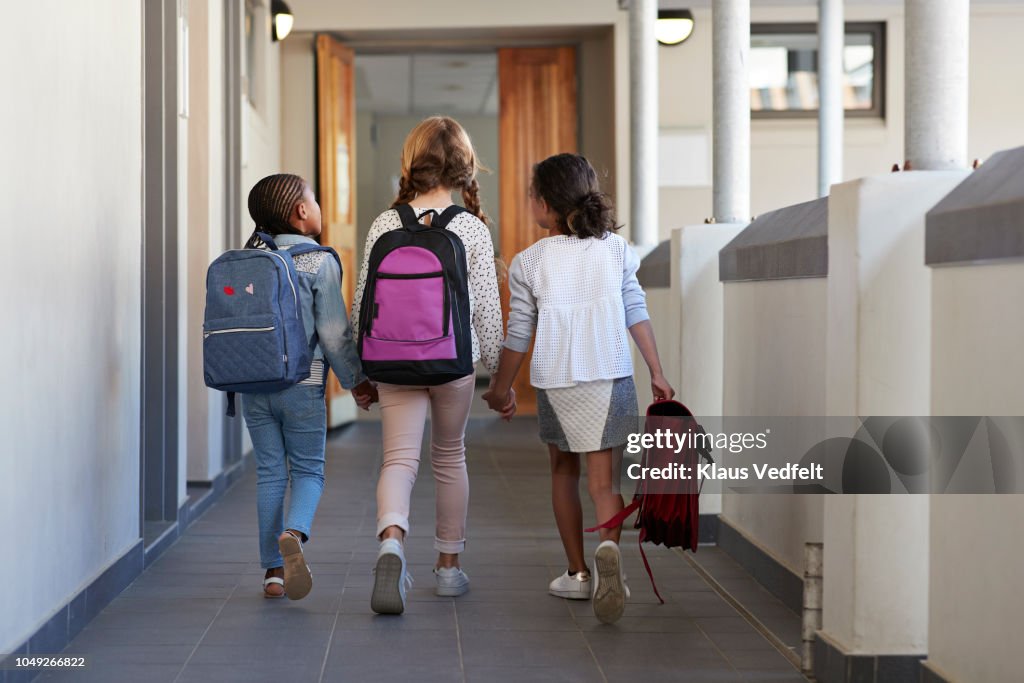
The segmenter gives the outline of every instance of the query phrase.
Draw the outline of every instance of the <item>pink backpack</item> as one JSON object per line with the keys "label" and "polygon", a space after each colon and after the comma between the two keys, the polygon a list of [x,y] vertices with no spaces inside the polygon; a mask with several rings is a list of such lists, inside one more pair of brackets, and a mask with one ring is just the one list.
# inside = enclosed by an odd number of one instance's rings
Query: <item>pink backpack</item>
{"label": "pink backpack", "polygon": [[[452,205],[441,213],[430,210],[418,216],[408,204],[394,206],[402,220],[402,228],[388,231],[377,240],[369,254],[368,271],[360,313],[358,348],[365,374],[372,380],[401,385],[435,385],[449,382],[473,373],[472,346],[467,264],[464,245],[457,235],[446,228],[451,220],[466,209]],[[432,219],[428,224],[420,221],[428,214]]]}

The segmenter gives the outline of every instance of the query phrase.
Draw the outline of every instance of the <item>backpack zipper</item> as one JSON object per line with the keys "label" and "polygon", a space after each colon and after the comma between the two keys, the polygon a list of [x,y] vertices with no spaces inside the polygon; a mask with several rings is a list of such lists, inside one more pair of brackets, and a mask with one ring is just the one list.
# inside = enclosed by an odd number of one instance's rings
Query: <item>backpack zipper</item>
{"label": "backpack zipper", "polygon": [[443,276],[443,271],[433,271],[435,272],[421,273],[404,273],[400,274],[390,273],[377,273],[376,277],[380,279],[423,279],[434,278]]}
{"label": "backpack zipper", "polygon": [[221,330],[204,331],[204,338],[214,335],[229,333],[250,332],[263,332],[272,331],[277,328],[274,326],[267,327],[249,327],[229,328]]}

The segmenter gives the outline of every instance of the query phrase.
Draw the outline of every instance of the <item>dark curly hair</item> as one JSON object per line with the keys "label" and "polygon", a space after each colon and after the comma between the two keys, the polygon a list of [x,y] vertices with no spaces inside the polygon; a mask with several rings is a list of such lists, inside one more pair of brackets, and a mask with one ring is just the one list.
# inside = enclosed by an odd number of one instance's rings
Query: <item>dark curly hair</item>
{"label": "dark curly hair", "polygon": [[613,204],[609,196],[600,190],[597,174],[587,159],[580,155],[564,153],[550,157],[534,165],[530,191],[543,200],[558,217],[558,227],[567,233],[583,239],[592,237],[603,238],[610,232],[618,230],[621,226],[617,225]]}

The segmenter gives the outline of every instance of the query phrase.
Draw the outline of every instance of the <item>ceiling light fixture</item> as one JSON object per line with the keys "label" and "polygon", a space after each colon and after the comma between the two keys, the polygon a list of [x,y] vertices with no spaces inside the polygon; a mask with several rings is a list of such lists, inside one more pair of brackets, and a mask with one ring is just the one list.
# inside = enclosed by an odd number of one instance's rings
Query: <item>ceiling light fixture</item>
{"label": "ceiling light fixture", "polygon": [[667,46],[674,46],[685,42],[692,34],[694,27],[694,18],[692,12],[686,8],[681,10],[659,10],[655,28],[655,34],[659,44]]}
{"label": "ceiling light fixture", "polygon": [[294,17],[288,5],[282,0],[272,0],[271,4],[272,26],[272,41],[280,41],[285,39],[291,31],[294,23]]}

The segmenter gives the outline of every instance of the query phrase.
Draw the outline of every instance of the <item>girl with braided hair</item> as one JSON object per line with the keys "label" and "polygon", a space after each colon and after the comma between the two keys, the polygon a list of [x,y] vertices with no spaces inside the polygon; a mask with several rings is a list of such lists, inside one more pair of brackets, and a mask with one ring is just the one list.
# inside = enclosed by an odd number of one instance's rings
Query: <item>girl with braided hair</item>
{"label": "girl with braided hair", "polygon": [[[377,536],[381,540],[371,606],[375,612],[399,614],[404,610],[408,577],[402,544],[409,529],[410,496],[420,462],[420,447],[429,405],[431,417],[431,460],[436,486],[436,525],[434,546],[439,554],[434,571],[437,595],[455,597],[467,592],[469,579],[459,566],[459,555],[464,549],[469,486],[465,460],[465,430],[474,393],[475,377],[471,375],[435,387],[378,384],[383,433],[383,457],[377,490]],[[496,372],[503,334],[493,243],[481,205],[476,175],[481,168],[468,134],[456,120],[436,115],[421,122],[406,137],[401,156],[401,179],[395,204],[410,204],[418,215],[432,208],[439,215],[452,204],[452,193],[458,191],[467,211],[459,213],[447,226],[465,245],[474,364],[482,359],[490,373]],[[368,234],[353,304],[352,321],[357,326],[369,267],[368,260],[376,241],[388,231],[403,227],[398,211],[389,209],[376,218]]]}
{"label": "girl with braided hair", "polygon": [[[341,294],[341,269],[333,257],[323,251],[301,253],[293,259],[298,278],[297,286],[305,331],[310,342],[318,335],[309,378],[277,393],[242,395],[243,414],[252,441],[257,468],[257,499],[261,565],[265,570],[264,597],[301,599],[311,591],[312,577],[303,555],[302,546],[309,538],[312,522],[323,489],[326,429],[325,385],[328,369],[333,370],[342,386],[353,391],[361,405],[369,405],[375,392],[363,374],[346,316],[347,308]],[[280,250],[313,241],[321,232],[321,211],[310,187],[300,176],[278,173],[261,179],[250,191],[247,207],[257,227],[245,247],[256,248],[263,244],[256,232],[269,233]],[[290,480],[291,496],[286,515],[284,508],[284,497]]]}

